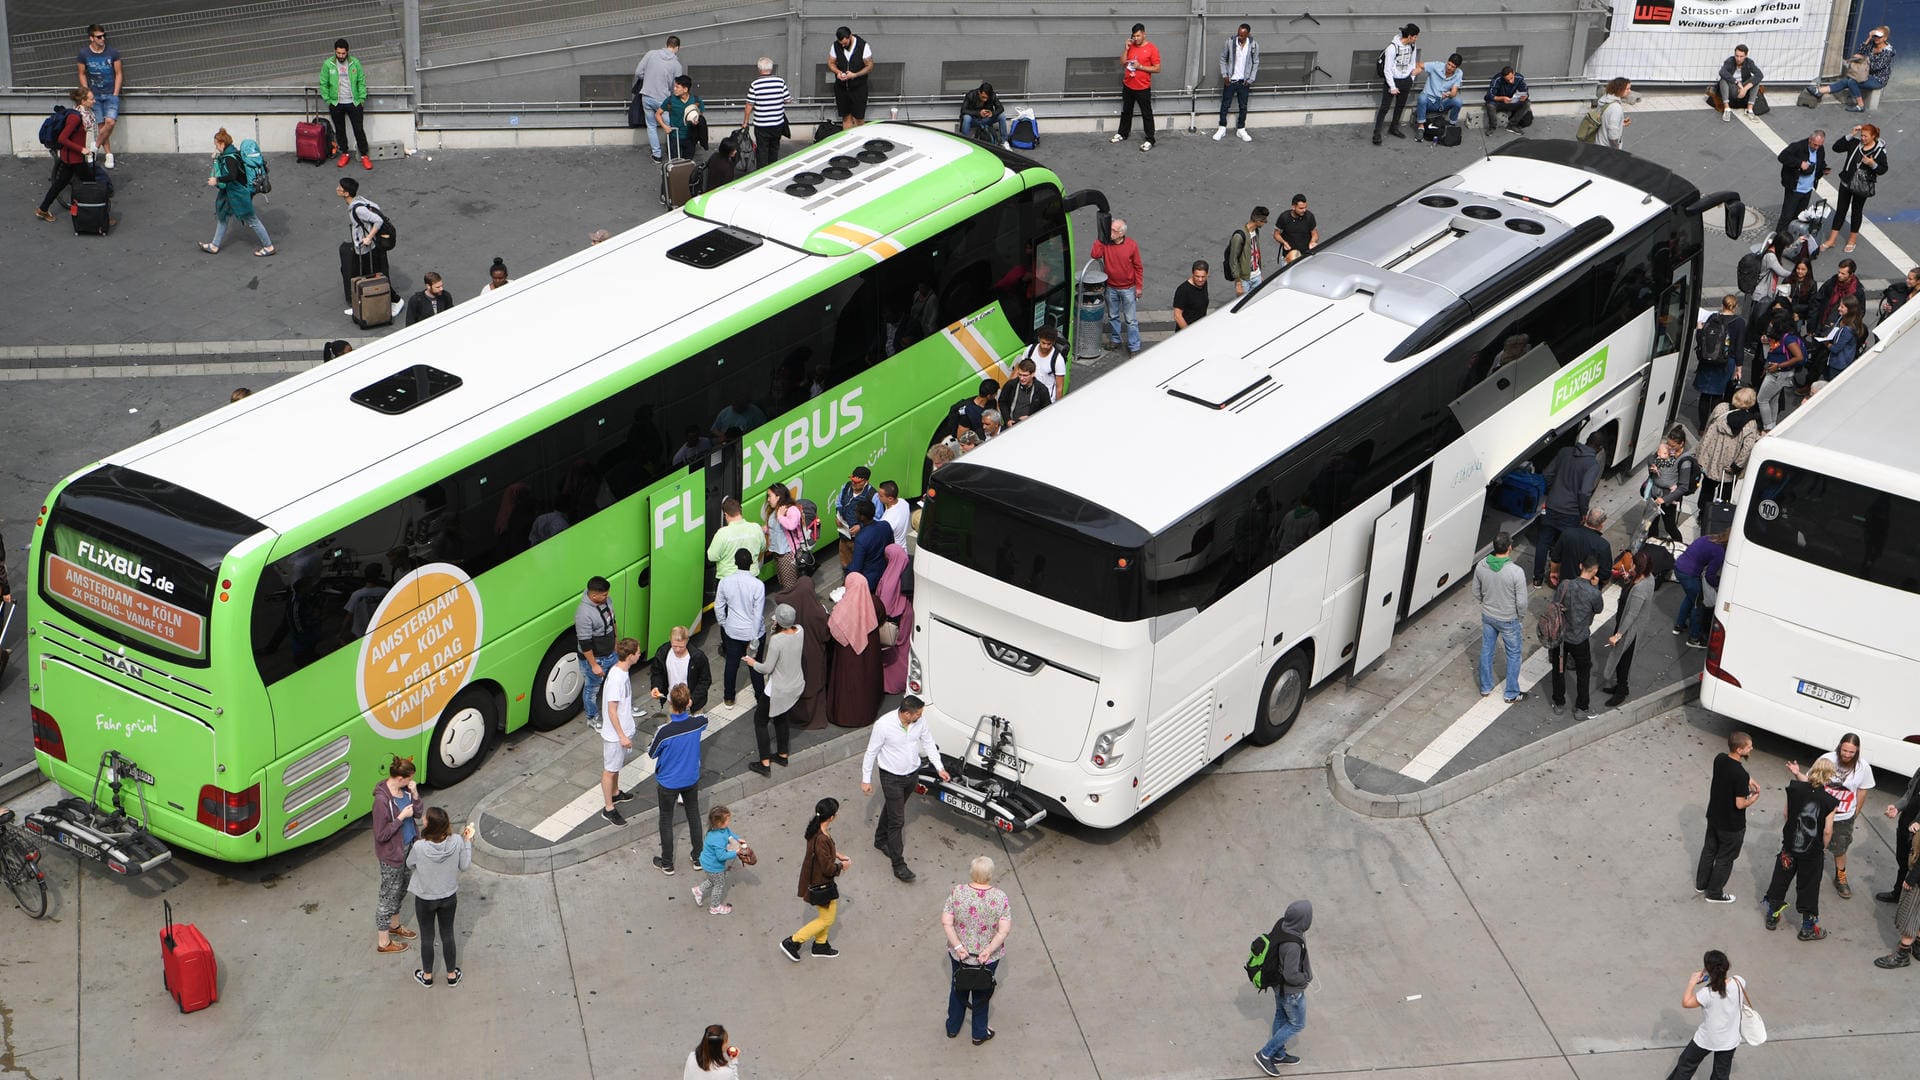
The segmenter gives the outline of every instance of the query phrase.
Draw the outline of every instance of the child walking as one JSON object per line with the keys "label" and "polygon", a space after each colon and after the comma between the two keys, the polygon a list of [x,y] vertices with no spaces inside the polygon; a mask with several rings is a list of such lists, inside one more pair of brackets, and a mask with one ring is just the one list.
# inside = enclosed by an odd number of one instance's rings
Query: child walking
{"label": "child walking", "polygon": [[414,979],[424,987],[433,986],[435,965],[434,945],[436,922],[445,957],[447,986],[458,986],[462,974],[457,962],[455,919],[459,874],[471,867],[473,824],[469,822],[457,837],[452,836],[448,814],[438,806],[427,808],[420,837],[407,854],[407,865],[411,872],[409,887],[415,898],[415,911],[419,926],[422,967],[414,972]]}
{"label": "child walking", "polygon": [[729,828],[732,815],[728,807],[716,804],[708,813],[708,828],[699,859],[700,867],[706,874],[706,882],[691,889],[696,904],[706,904],[711,915],[725,915],[733,912],[733,905],[723,902],[729,886],[725,876],[732,863],[740,858],[740,852],[746,848],[745,842]]}

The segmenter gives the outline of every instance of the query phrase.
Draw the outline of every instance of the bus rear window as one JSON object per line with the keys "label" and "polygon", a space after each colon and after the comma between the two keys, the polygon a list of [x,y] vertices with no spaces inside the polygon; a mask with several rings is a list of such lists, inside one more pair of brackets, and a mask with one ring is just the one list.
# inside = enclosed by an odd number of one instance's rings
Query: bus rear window
{"label": "bus rear window", "polygon": [[[1092,528],[1082,529],[1062,520],[1041,520],[984,492],[940,482],[963,465],[947,465],[935,480],[940,493],[929,502],[920,531],[920,546],[978,572],[1049,599],[1104,618],[1128,621],[1140,619],[1139,547],[1112,543],[1094,533],[1101,523],[1089,522]],[[1068,505],[1064,493],[1048,507],[1057,511]]]}
{"label": "bus rear window", "polygon": [[1856,578],[1911,593],[1920,593],[1920,550],[1912,540],[1920,531],[1920,502],[1785,462],[1769,461],[1759,469],[1747,507],[1743,529],[1746,539],[1760,546]]}
{"label": "bus rear window", "polygon": [[41,544],[41,593],[51,603],[95,632],[127,646],[199,666],[206,664],[209,622],[221,562],[227,552],[263,526],[207,498],[125,468],[108,465],[70,483],[53,507]]}

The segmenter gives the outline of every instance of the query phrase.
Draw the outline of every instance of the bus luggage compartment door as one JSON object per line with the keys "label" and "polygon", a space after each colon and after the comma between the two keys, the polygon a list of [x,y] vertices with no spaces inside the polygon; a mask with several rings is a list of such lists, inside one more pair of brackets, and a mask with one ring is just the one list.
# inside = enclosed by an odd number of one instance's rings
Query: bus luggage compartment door
{"label": "bus luggage compartment door", "polygon": [[1418,502],[1410,493],[1376,519],[1353,668],[1356,676],[1384,654],[1390,643],[1399,610],[1399,596],[1404,580],[1413,521]]}

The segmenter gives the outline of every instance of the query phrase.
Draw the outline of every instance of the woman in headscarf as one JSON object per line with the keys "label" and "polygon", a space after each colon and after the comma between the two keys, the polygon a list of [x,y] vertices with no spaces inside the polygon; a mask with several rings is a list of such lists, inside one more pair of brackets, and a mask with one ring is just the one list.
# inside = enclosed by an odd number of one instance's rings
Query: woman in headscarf
{"label": "woman in headscarf", "polygon": [[883,693],[889,694],[905,693],[909,662],[909,650],[912,627],[912,604],[900,590],[908,560],[907,551],[899,544],[889,544],[885,550],[886,566],[878,587],[877,593],[883,618],[897,627],[898,635],[894,645],[881,647]]}
{"label": "woman in headscarf", "polygon": [[828,717],[834,725],[842,727],[866,727],[875,722],[882,697],[882,661],[878,633],[883,611],[861,573],[848,573],[843,594],[829,616],[828,629],[834,643],[832,664],[827,693]]}
{"label": "woman in headscarf", "polygon": [[795,583],[772,594],[769,602],[776,607],[782,603],[795,609],[802,632],[802,666],[806,686],[799,702],[789,719],[797,729],[818,730],[827,727],[827,694],[831,638],[828,613],[819,601],[812,576],[800,576]]}

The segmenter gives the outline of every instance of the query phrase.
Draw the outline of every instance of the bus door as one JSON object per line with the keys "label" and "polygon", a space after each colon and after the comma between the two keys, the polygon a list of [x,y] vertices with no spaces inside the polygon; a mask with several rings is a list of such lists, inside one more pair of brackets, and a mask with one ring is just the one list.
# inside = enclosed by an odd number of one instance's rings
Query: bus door
{"label": "bus door", "polygon": [[1649,365],[1632,460],[1639,461],[1654,454],[1675,411],[1680,393],[1680,379],[1685,367],[1682,347],[1689,337],[1687,331],[1695,314],[1689,307],[1691,267],[1690,263],[1678,269],[1673,283],[1664,291],[1655,307],[1655,326],[1651,361]]}
{"label": "bus door", "polygon": [[741,443],[726,443],[709,452],[704,469],[689,471],[704,488],[705,524],[701,546],[702,572],[699,579],[702,583],[702,608],[714,598],[718,579],[704,568],[705,551],[724,523],[722,504],[727,497],[741,498],[744,463]]}
{"label": "bus door", "polygon": [[665,641],[672,626],[694,626],[703,606],[703,582],[712,577],[707,571],[705,555],[708,541],[706,470],[690,470],[649,493],[647,515],[651,551],[646,601],[649,651]]}
{"label": "bus door", "polygon": [[1427,467],[1394,488],[1392,505],[1375,519],[1370,556],[1353,667],[1355,678],[1385,653],[1405,602],[1407,578],[1411,571],[1410,556],[1419,554],[1413,539],[1420,528],[1425,498]]}

